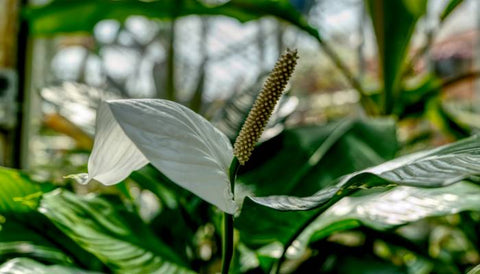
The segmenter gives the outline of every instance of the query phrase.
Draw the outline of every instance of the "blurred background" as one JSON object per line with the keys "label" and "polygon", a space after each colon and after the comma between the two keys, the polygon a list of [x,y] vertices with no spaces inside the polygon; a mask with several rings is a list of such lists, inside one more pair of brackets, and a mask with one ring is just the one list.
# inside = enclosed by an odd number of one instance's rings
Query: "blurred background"
{"label": "blurred background", "polygon": [[[191,0],[107,0],[0,0],[0,165],[25,170],[36,180],[52,182],[80,194],[97,191],[117,208],[121,203],[107,195],[118,196],[130,211],[137,210],[141,219],[188,260],[194,270],[206,273],[219,269],[221,214],[172,183],[149,165],[113,188],[92,184],[82,187],[63,176],[84,172],[93,143],[96,110],[101,100],[121,98],[162,98],[176,101],[203,115],[233,141],[264,81],[279,55],[288,48],[298,48],[300,59],[292,80],[270,123],[250,164],[240,171],[238,187],[259,195],[285,194],[301,196],[311,195],[343,175],[372,166],[404,154],[452,142],[477,133],[480,123],[480,1],[470,0]],[[460,273],[480,263],[478,230],[480,222],[478,196],[467,188],[472,212],[454,214],[464,209],[435,206],[438,200],[456,205],[447,192],[432,200],[420,192],[406,199],[391,196],[391,203],[377,205],[394,219],[415,223],[396,230],[363,227],[343,233],[319,232],[317,241],[295,259],[285,262],[286,272],[308,273],[312,269],[343,269],[345,273],[358,273],[358,266],[379,271],[370,262],[389,262],[385,269],[401,266],[409,270],[400,273]],[[242,233],[236,265],[239,272],[264,273],[283,252],[273,240],[285,241],[287,237],[280,233],[270,238],[269,233],[279,226],[263,213],[254,222],[265,219],[264,238],[247,219],[236,228]],[[319,160],[309,164],[330,136],[339,134]],[[405,202],[413,213],[433,208],[431,215],[409,214],[398,201]],[[382,243],[399,244],[399,235],[409,239],[401,250]],[[375,222],[389,221],[371,205]],[[93,261],[84,265],[89,269],[109,269]],[[354,118],[344,133],[337,131],[348,118]],[[449,215],[441,218],[419,219],[438,215]],[[371,253],[376,260],[364,261]],[[347,258],[352,264],[338,263]],[[105,241],[106,250],[111,251],[109,242]]]}

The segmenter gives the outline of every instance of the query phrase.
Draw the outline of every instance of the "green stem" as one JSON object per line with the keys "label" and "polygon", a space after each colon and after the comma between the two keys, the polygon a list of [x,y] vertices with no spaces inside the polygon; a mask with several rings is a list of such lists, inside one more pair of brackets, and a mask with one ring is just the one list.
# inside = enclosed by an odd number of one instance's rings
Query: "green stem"
{"label": "green stem", "polygon": [[[221,274],[228,274],[231,262],[233,256],[234,244],[234,224],[233,215],[224,212],[224,224],[223,241],[222,264],[222,269]],[[237,158],[235,156],[230,166],[229,174],[230,184],[232,194],[234,194],[234,190],[236,175],[240,166]]]}

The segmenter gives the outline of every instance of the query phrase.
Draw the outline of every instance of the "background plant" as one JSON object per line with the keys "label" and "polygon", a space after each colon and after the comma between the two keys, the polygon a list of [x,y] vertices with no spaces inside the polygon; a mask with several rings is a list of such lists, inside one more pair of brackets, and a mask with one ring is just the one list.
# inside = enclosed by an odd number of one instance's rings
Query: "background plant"
{"label": "background plant", "polygon": [[[337,119],[325,125],[289,125],[280,111],[270,126],[270,135],[266,134],[247,165],[240,169],[236,193],[240,195],[254,193],[258,198],[246,198],[236,222],[237,248],[232,272],[315,271],[351,273],[375,271],[427,273],[432,272],[458,273],[467,271],[479,262],[478,239],[478,192],[478,139],[474,137],[446,147],[396,160],[394,166],[381,164],[399,155],[437,139],[439,129],[443,140],[452,140],[470,135],[471,125],[460,122],[467,112],[457,106],[448,105],[442,98],[442,88],[474,74],[441,80],[432,70],[418,78],[414,67],[431,45],[433,37],[413,56],[409,55],[412,34],[426,11],[426,1],[365,1],[375,32],[379,56],[379,86],[372,88],[353,72],[351,65],[336,52],[336,48],[305,20],[309,6],[306,1],[252,1],[230,1],[222,5],[208,5],[203,2],[182,0],[150,2],[123,1],[117,2],[54,1],[46,6],[25,8],[24,14],[30,25],[31,34],[38,36],[81,31],[91,32],[100,19],[114,18],[122,22],[131,14],[171,21],[170,37],[174,37],[175,23],[183,16],[194,14],[231,16],[243,22],[255,20],[271,14],[287,25],[294,25],[312,36],[342,73],[349,85],[357,90],[368,119]],[[82,269],[104,272],[213,272],[219,269],[220,256],[221,213],[182,189],[148,165],[112,189],[97,189],[97,197],[70,193],[78,187],[70,183],[61,189],[48,183],[38,184],[22,172],[1,169],[3,196],[2,252],[4,267],[46,272],[55,267],[72,272]],[[205,111],[234,140],[259,89],[253,88],[247,92],[235,94],[216,115]],[[175,39],[165,41],[168,50],[160,97],[179,99],[181,93],[175,89]],[[410,125],[413,116],[415,121],[428,121],[436,126],[420,132],[413,132],[398,142],[396,131]],[[192,108],[201,111],[207,110],[200,81],[192,96],[185,101]],[[462,1],[449,1],[439,20],[443,22]],[[112,97],[128,97],[127,89],[118,86]],[[87,141],[78,154],[87,155],[91,143]],[[99,98],[94,91],[85,87],[87,98]],[[88,20],[69,20],[87,11]],[[66,130],[78,140],[89,135]],[[157,211],[145,204],[156,200]],[[203,58],[201,64],[208,64],[209,58]]]}

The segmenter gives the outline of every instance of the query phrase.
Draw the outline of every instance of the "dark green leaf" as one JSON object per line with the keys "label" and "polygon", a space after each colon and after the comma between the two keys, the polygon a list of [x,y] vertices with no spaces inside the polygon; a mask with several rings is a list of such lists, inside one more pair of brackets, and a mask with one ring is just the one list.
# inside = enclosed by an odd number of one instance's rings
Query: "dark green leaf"
{"label": "dark green leaf", "polygon": [[56,0],[46,5],[37,7],[30,7],[25,12],[26,17],[30,24],[32,33],[38,35],[52,34],[65,32],[92,31],[96,23],[104,19],[115,19],[122,22],[130,15],[142,15],[150,18],[165,19],[169,20],[176,16],[185,16],[194,14],[205,15],[221,15],[235,18],[242,22],[258,19],[263,16],[270,15],[276,16],[297,26],[320,40],[321,39],[317,31],[307,23],[306,19],[294,8],[288,0],[233,0],[221,5],[206,5],[194,0],[184,0],[180,2],[176,0],[146,1],[127,0],[123,1],[91,0],[76,0],[72,1]]}
{"label": "dark green leaf", "polygon": [[446,6],[445,7],[440,16],[440,20],[443,21],[452,13],[455,9],[456,8],[464,1],[462,0],[450,0]]}
{"label": "dark green leaf", "polygon": [[132,273],[146,273],[156,271],[164,273],[190,273],[186,265],[171,249],[158,239],[138,217],[121,208],[115,207],[107,201],[97,197],[80,197],[65,191],[55,191],[44,195],[38,210],[50,219],[61,231],[67,235],[83,248],[93,254],[115,272]]}
{"label": "dark green leaf", "polygon": [[404,87],[400,95],[398,103],[396,104],[394,113],[401,119],[410,116],[419,116],[423,115],[426,110],[426,106],[429,100],[439,95],[441,91],[442,85],[442,81],[438,77],[431,75],[427,75],[421,79],[419,83],[417,83],[412,87]]}
{"label": "dark green leaf", "polygon": [[468,179],[480,174],[480,137],[474,136],[467,139],[445,146],[428,151],[421,152],[399,158],[365,170],[348,175],[340,179],[338,183],[321,190],[312,196],[301,198],[289,196],[280,196],[258,197],[251,198],[254,202],[279,210],[307,210],[324,205],[332,199],[336,200],[353,191],[353,189],[366,188],[378,185],[384,185],[393,183],[401,185],[407,185],[423,187],[440,187],[449,185],[465,179]]}
{"label": "dark green leaf", "polygon": [[[310,126],[287,129],[278,136],[264,143],[257,147],[252,158],[247,165],[239,179],[258,195],[268,195],[274,193],[291,193],[306,194],[311,193],[328,184],[338,177],[354,171],[368,167],[393,157],[397,149],[395,125],[392,120],[381,119],[367,121],[345,120],[323,126]],[[268,269],[273,261],[271,257],[277,257],[282,253],[283,247],[289,240],[317,211],[281,212],[256,204],[251,199],[246,199],[241,214],[235,223],[240,232],[241,241],[250,248],[254,248],[263,269]]]}
{"label": "dark green leaf", "polygon": [[[380,195],[376,198],[392,193],[393,197],[405,189],[411,189],[406,187],[399,188],[390,192],[382,193],[396,184],[400,184],[427,187],[438,187],[447,186],[467,178],[480,174],[480,138],[476,136],[453,144],[428,151],[414,154],[400,158],[363,171],[353,173],[342,178],[335,184],[323,189],[313,196],[302,198],[283,196],[274,196],[259,198],[247,198],[243,205],[241,214],[236,220],[236,225],[239,230],[242,241],[250,248],[255,249],[257,253],[269,258],[278,258],[284,249],[284,245],[290,246],[299,235],[326,210],[337,202],[346,196],[360,190],[354,197],[346,198],[351,200],[364,195]],[[424,203],[438,203],[437,208],[432,208],[422,215],[415,215],[415,211],[408,211],[415,220],[432,215],[448,214],[468,209],[477,209],[472,199],[477,199],[478,195],[474,195],[467,199],[465,204],[459,203],[459,208],[447,208],[451,203],[443,205],[441,200],[428,199],[427,195],[454,200],[460,198],[457,194],[443,191],[455,190],[461,193],[474,192],[478,187],[464,183],[445,188],[433,189],[420,189],[412,188],[411,191],[419,191],[419,197],[426,196]],[[378,224],[357,218],[340,218],[317,230],[313,229],[317,238],[324,237],[335,231],[354,228],[364,223],[378,228],[383,227],[390,227],[395,224],[382,223],[392,219],[377,220]],[[405,199],[405,208],[420,207],[412,203],[419,201],[411,198],[413,200]],[[369,190],[364,190],[380,185],[385,186]],[[397,221],[401,219],[400,214],[404,210],[399,210]],[[310,209],[309,211],[291,211],[289,210]],[[348,210],[340,214],[336,215],[341,216],[347,215]],[[405,222],[414,221],[411,219],[405,219]],[[372,205],[372,210],[379,209]],[[271,266],[267,262],[266,269]],[[371,191],[381,191],[376,194]],[[277,211],[277,209],[284,210],[290,211]]]}
{"label": "dark green leaf", "polygon": [[39,201],[44,193],[53,189],[53,185],[46,183],[37,183],[30,180],[25,174],[13,169],[0,168],[0,241],[2,245],[0,249],[0,259],[3,260],[18,256],[22,256],[34,258],[43,261],[53,263],[71,264],[73,263],[86,266],[91,269],[99,269],[102,267],[100,262],[80,248],[68,238],[64,235],[47,219],[36,211]]}
{"label": "dark green leaf", "polygon": [[426,12],[426,0],[402,0],[394,1],[372,0],[365,0],[369,9],[374,28],[382,71],[384,94],[384,109],[385,113],[390,114],[393,110],[393,105],[400,91],[400,81],[407,51],[417,20]]}
{"label": "dark green leaf", "polygon": [[260,145],[255,149],[251,159],[245,167],[241,169],[238,181],[246,185],[258,196],[277,194],[302,195],[308,195],[329,184],[337,177],[378,164],[393,157],[397,150],[396,133],[394,121],[386,119],[364,121],[358,120],[346,120],[321,126],[306,126],[288,129],[276,137]]}

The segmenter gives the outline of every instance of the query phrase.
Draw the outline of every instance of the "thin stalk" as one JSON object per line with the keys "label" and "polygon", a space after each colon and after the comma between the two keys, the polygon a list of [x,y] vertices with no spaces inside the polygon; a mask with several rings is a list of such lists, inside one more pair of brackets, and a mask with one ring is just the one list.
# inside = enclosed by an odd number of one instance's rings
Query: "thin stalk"
{"label": "thin stalk", "polygon": [[[233,256],[234,244],[234,224],[233,215],[224,212],[224,225],[223,242],[222,263],[222,267],[221,274],[228,274],[231,262]],[[229,174],[230,184],[232,194],[234,194],[234,189],[236,176],[240,165],[238,160],[235,156],[230,166]]]}

